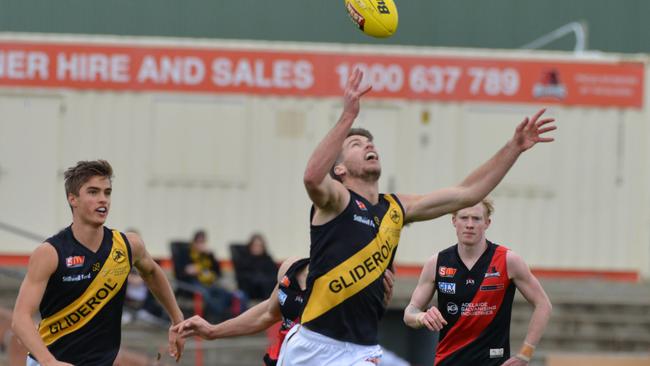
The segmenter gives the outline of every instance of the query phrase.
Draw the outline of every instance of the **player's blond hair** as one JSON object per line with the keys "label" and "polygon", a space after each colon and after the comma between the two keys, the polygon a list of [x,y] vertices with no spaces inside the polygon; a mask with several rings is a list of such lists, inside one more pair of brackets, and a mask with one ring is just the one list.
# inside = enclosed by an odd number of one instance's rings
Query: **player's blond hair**
{"label": "player's blond hair", "polygon": [[[487,197],[480,202],[484,207],[485,217],[488,220],[494,212],[494,204],[493,200]],[[453,218],[454,216],[455,218],[458,212],[458,211],[456,211],[452,213]]]}

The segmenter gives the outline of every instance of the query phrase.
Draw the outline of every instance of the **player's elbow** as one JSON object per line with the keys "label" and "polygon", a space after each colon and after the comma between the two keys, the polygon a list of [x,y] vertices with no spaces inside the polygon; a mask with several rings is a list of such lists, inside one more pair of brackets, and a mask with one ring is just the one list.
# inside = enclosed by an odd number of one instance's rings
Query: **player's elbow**
{"label": "player's elbow", "polygon": [[544,307],[548,317],[550,317],[552,313],[553,307],[553,306],[549,299],[547,298],[544,303]]}
{"label": "player's elbow", "polygon": [[553,305],[547,297],[537,303],[536,306],[537,309],[544,314],[545,318],[548,319],[551,317]]}
{"label": "player's elbow", "polygon": [[463,207],[461,208],[471,207],[481,202],[485,198],[485,194],[469,187],[462,190],[458,197],[458,206]]}
{"label": "player's elbow", "polygon": [[322,182],[324,178],[321,174],[317,174],[313,169],[307,168],[304,174],[303,178],[303,182],[305,186],[308,191],[316,190],[320,185]]}
{"label": "player's elbow", "polygon": [[14,334],[19,335],[20,333],[21,325],[20,327],[21,321],[20,322],[21,314],[14,311],[11,318],[11,329]]}

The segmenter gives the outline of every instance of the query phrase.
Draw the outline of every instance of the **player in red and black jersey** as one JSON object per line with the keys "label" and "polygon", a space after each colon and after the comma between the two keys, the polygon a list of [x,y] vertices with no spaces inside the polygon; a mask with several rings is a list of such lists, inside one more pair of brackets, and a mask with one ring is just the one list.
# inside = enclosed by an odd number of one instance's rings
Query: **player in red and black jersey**
{"label": "player in red and black jersey", "polygon": [[[433,256],[425,265],[404,316],[405,324],[415,328],[426,327],[431,330],[440,332],[435,361],[435,366],[468,366],[472,365],[493,366],[501,365],[514,366],[526,365],[532,356],[535,346],[540,339],[551,315],[551,304],[545,292],[522,258],[507,248],[488,241],[484,234],[490,224],[493,205],[488,199],[474,206],[463,209],[453,214],[452,219],[459,243]],[[510,357],[510,342],[509,335],[512,303],[516,288],[535,307],[523,346],[517,355]],[[438,306],[424,309],[438,290]]]}

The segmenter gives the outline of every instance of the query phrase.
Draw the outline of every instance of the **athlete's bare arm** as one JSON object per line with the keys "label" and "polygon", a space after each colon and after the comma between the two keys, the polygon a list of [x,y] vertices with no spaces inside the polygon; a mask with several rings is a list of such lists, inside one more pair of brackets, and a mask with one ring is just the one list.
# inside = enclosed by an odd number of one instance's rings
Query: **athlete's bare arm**
{"label": "athlete's bare arm", "polygon": [[33,314],[37,311],[44,294],[47,284],[51,275],[55,272],[58,262],[58,256],[54,247],[50,244],[46,242],[37,247],[32,254],[28,264],[26,276],[20,288],[16,301],[13,314],[12,325],[13,331],[29,351],[38,361],[41,365],[45,366],[54,365],[58,366],[71,364],[57,361],[45,345],[40,336],[32,318]]}
{"label": "athlete's bare arm", "polygon": [[[275,288],[269,298],[253,307],[236,317],[217,324],[211,324],[199,316],[194,316],[173,327],[173,330],[180,334],[184,338],[196,336],[210,340],[254,334],[265,330],[282,319],[278,295],[278,285],[276,284]],[[394,284],[394,275],[390,270],[386,270],[383,280],[385,292],[384,303],[386,307],[392,297]],[[279,284],[286,272],[292,264],[296,262],[299,258],[289,258],[282,263],[279,269],[277,280]],[[300,283],[300,287],[305,287],[307,283]]]}
{"label": "athlete's bare arm", "polygon": [[[174,330],[178,332],[184,338],[196,336],[211,340],[222,338],[234,337],[258,333],[270,327],[282,319],[278,295],[278,286],[277,283],[269,298],[253,307],[236,317],[225,321],[221,323],[212,325],[200,316],[194,316],[175,326]],[[289,268],[298,258],[291,258],[284,261],[279,268],[278,273],[277,282],[280,282]]]}
{"label": "athlete's bare arm", "polygon": [[411,300],[404,312],[404,323],[410,327],[415,328],[427,327],[429,330],[438,331],[447,323],[438,309],[434,306],[428,309],[425,309],[432,299],[435,292],[436,267],[437,263],[437,255],[434,255],[425,263],[416,287],[412,295]]}
{"label": "athlete's bare arm", "polygon": [[[164,272],[147,251],[141,237],[135,233],[126,233],[127,238],[131,246],[134,261],[133,265],[137,268],[139,273],[152,293],[165,309],[169,315],[173,324],[177,324],[183,320],[183,315],[177,303],[170,284]],[[182,354],[185,341],[170,329],[169,334],[169,349],[170,355],[178,361]]]}
{"label": "athlete's bare arm", "polygon": [[[517,288],[528,302],[534,307],[525,340],[528,345],[523,345],[522,349],[528,346],[533,349],[539,342],[551,316],[552,306],[548,297],[537,278],[532,274],[528,266],[520,256],[512,251],[508,251],[506,259],[509,277],[514,281]],[[523,365],[528,364],[517,356],[512,356],[504,365],[510,366]]]}
{"label": "athlete's bare arm", "polygon": [[320,143],[312,154],[308,162],[303,179],[307,192],[317,210],[314,222],[325,222],[342,212],[349,200],[349,193],[343,185],[329,176],[330,169],[334,164],[341,150],[342,145],[354,121],[358,115],[360,107],[360,98],[370,90],[369,86],[364,88],[360,87],[363,76],[361,71],[355,69],[348,79],[344,93],[344,109],[337,123]]}
{"label": "athlete's bare arm", "polygon": [[526,117],[517,127],[513,136],[492,158],[477,168],[459,184],[453,187],[441,189],[425,195],[397,195],[405,208],[405,222],[411,222],[429,220],[476,204],[488,195],[499,183],[522,153],[538,143],[552,142],[553,138],[541,136],[556,129],[556,125],[548,125],[554,122],[554,118],[541,118],[546,109],[541,109],[531,118]]}

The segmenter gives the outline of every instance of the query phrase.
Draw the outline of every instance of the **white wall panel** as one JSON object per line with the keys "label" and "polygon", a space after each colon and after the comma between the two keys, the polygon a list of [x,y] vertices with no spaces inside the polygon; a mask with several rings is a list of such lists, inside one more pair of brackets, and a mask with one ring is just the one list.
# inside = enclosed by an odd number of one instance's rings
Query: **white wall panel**
{"label": "white wall panel", "polygon": [[[329,99],[161,93],[119,93],[63,90],[50,92],[8,89],[0,90],[0,221],[47,236],[71,221],[63,190],[62,171],[79,160],[106,158],[115,167],[114,192],[109,225],[118,229],[137,228],[154,255],[168,255],[169,240],[189,238],[195,229],[206,228],[210,242],[220,256],[228,257],[227,243],[244,240],[255,230],[266,235],[276,258],[308,254],[308,216],[310,203],[302,185],[302,175],[309,155],[339,117],[341,105],[339,98]],[[558,119],[557,141],[526,152],[492,195],[497,209],[487,237],[516,249],[533,267],[635,270],[650,274],[650,192],[649,111],[552,106],[546,114]],[[457,183],[505,144],[524,115],[531,115],[541,106],[366,100],[356,125],[368,128],[374,134],[383,167],[380,189],[411,193],[424,193]],[[456,242],[449,215],[430,222],[414,224],[405,229],[397,260],[403,263],[422,263],[432,254]],[[37,244],[0,230],[0,242],[4,252],[27,253]]]}
{"label": "white wall panel", "polygon": [[[0,148],[0,222],[26,230],[44,238],[51,232],[57,229],[56,215],[57,199],[64,196],[64,187],[56,185],[59,175],[57,161],[60,151],[61,98],[55,95],[48,96],[0,93]],[[2,246],[14,251],[31,251],[33,241],[4,231],[0,231],[0,241]]]}

